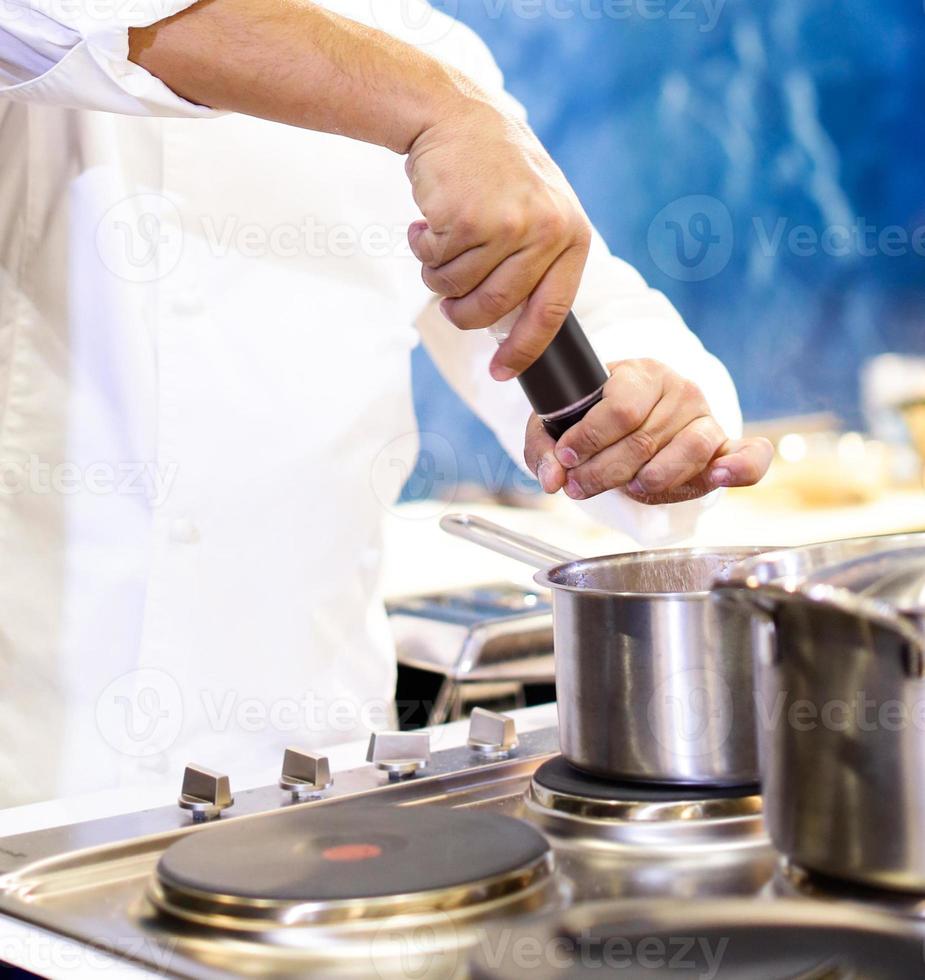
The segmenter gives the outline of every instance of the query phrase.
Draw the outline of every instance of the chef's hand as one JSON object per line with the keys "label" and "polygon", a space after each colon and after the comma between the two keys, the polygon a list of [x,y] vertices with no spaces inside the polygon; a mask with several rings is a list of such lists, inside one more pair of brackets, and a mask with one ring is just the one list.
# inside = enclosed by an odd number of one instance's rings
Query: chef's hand
{"label": "chef's hand", "polygon": [[509,380],[530,366],[552,340],[572,306],[590,247],[591,226],[568,182],[526,125],[483,100],[463,99],[414,141],[405,164],[415,199],[425,218],[409,228],[409,242],[416,257],[422,262],[424,283],[444,299],[440,306],[449,320],[461,329],[486,328],[526,302],[510,334],[493,357],[490,371],[497,381]]}
{"label": "chef's hand", "polygon": [[603,399],[557,441],[548,435],[537,416],[531,416],[526,432],[525,459],[548,494],[563,489],[572,499],[586,499],[617,487],[635,500],[648,504],[674,503],[700,497],[720,487],[741,487],[755,484],[767,473],[774,450],[766,439],[729,440],[713,416],[699,387],[654,360],[628,360],[609,365],[611,376],[605,386]]}

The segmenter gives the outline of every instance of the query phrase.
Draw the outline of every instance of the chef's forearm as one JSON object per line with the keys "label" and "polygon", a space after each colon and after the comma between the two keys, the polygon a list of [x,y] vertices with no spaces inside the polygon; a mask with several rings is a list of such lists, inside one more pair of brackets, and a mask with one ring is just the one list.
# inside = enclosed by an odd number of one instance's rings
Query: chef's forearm
{"label": "chef's forearm", "polygon": [[187,100],[214,108],[235,111],[318,131],[338,134],[384,146],[404,155],[421,133],[466,100],[483,98],[481,92],[461,74],[407,44],[303,0],[202,0],[181,13],[146,28],[130,30],[130,57]]}
{"label": "chef's forearm", "polygon": [[[202,0],[177,15],[130,34],[130,58],[191,103],[237,112],[385,146],[407,157],[405,167],[422,220],[409,226],[409,246],[422,265],[425,284],[446,299],[441,308],[450,322],[465,330],[488,327],[523,305],[509,337],[496,351],[489,370],[497,381],[509,380],[532,365],[555,336],[574,300],[588,250],[589,224],[573,190],[531,131],[459,72],[403,42],[328,11],[306,0]],[[400,0],[373,0],[387,5]]]}

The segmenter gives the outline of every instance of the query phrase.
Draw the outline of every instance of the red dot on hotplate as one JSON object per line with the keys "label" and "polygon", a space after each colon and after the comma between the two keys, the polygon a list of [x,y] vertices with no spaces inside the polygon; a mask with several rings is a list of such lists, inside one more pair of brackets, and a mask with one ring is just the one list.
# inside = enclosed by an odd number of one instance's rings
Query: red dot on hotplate
{"label": "red dot on hotplate", "polygon": [[348,843],[329,847],[322,851],[321,855],[323,859],[334,862],[355,862],[375,858],[381,855],[382,850],[379,846],[368,843]]}

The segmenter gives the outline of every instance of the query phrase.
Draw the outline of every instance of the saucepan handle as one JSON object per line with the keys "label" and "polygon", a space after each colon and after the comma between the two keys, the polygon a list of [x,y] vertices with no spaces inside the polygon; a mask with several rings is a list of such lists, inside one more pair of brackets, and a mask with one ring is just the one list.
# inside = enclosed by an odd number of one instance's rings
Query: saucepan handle
{"label": "saucepan handle", "polygon": [[448,533],[479,545],[487,549],[514,559],[541,570],[565,563],[580,560],[580,556],[555,547],[530,536],[517,533],[476,516],[465,514],[444,515],[440,522],[441,528]]}

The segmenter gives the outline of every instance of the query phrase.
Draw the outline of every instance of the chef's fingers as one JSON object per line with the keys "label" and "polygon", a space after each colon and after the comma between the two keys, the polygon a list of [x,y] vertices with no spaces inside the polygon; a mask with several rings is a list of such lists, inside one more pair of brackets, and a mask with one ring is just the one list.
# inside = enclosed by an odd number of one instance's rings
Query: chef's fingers
{"label": "chef's fingers", "polygon": [[662,493],[652,494],[635,494],[627,487],[624,491],[629,496],[642,503],[653,505],[682,502],[704,496],[719,487],[748,486],[754,485],[762,479],[770,465],[774,450],[770,442],[761,438],[726,442],[715,455],[707,468],[688,482]]}
{"label": "chef's fingers", "polygon": [[687,483],[703,472],[726,441],[725,433],[710,415],[703,415],[690,422],[679,432],[637,472],[627,487],[630,493],[639,496],[652,496],[670,491]]}
{"label": "chef's fingers", "polygon": [[[469,202],[470,214],[462,206],[449,213],[442,207],[432,217],[432,221],[418,219],[409,226],[408,239],[412,252],[425,267],[436,268],[450,263],[472,249],[488,245],[496,256],[496,265],[515,252],[532,243],[550,250],[563,248],[564,242],[557,226],[539,232],[531,225],[531,208],[512,205],[506,209],[496,209],[490,212],[475,209],[479,204]],[[480,279],[484,279],[495,266],[491,266]],[[564,217],[562,231],[567,227]],[[547,224],[552,225],[552,220],[547,218]]]}
{"label": "chef's fingers", "polygon": [[768,471],[774,454],[774,449],[771,443],[763,438],[751,438],[727,442],[711,462],[709,476],[712,487],[747,487],[758,483]]}
{"label": "chef's fingers", "polygon": [[450,262],[471,248],[485,244],[485,234],[477,235],[478,229],[462,223],[449,227],[445,230],[435,231],[424,221],[416,221],[408,227],[408,241],[412,252],[422,265],[436,267]]}
{"label": "chef's fingers", "polygon": [[632,480],[640,469],[648,463],[671,438],[673,432],[661,427],[650,428],[646,423],[593,456],[586,462],[574,468],[568,468],[565,493],[574,499],[585,499],[615,488],[623,487]]}
{"label": "chef's fingers", "polygon": [[[460,298],[447,298],[442,301],[441,308],[449,320],[460,329],[467,330],[485,328],[496,323],[526,300],[536,287],[545,270],[549,268],[555,257],[552,253],[543,254],[539,246],[531,246],[507,255],[476,288]],[[545,342],[534,352],[534,357],[539,355],[545,347]]]}
{"label": "chef's fingers", "polygon": [[482,283],[507,256],[502,245],[496,242],[469,249],[451,261],[435,267],[426,264],[422,266],[422,277],[429,290],[441,296],[451,298],[460,298],[470,293]]}
{"label": "chef's fingers", "polygon": [[[583,418],[566,432],[557,443],[556,456],[565,467],[571,468],[584,464],[603,451],[638,430],[648,418],[665,393],[666,372],[663,366],[654,361],[632,360],[613,364],[611,376],[605,386],[603,399],[592,407]],[[639,438],[649,441],[650,456],[659,448],[645,431]]]}
{"label": "chef's fingers", "polygon": [[[495,380],[505,381],[515,377],[531,366],[554,338],[572,308],[587,258],[591,235],[580,234],[574,243],[561,252],[548,268],[529,298],[506,340],[500,345],[490,365],[490,373]],[[519,299],[505,313],[519,305]]]}
{"label": "chef's fingers", "polygon": [[524,458],[528,467],[536,476],[544,491],[550,494],[559,491],[565,484],[566,472],[556,459],[554,453],[555,441],[546,431],[539,417],[532,413],[527,424],[525,438]]}
{"label": "chef's fingers", "polygon": [[[579,499],[625,485],[642,473],[653,483],[652,487],[636,486],[636,493],[655,493],[679,485],[705,468],[725,439],[725,435],[709,414],[707,403],[699,388],[655,361],[630,362],[637,370],[620,372],[621,365],[616,366],[613,378],[621,382],[612,389],[620,392],[620,397],[606,396],[581,422],[586,422],[594,412],[612,400],[621,406],[616,421],[613,413],[602,412],[599,422],[593,418],[591,428],[595,439],[605,444],[609,437],[613,443],[570,470],[566,490],[569,495]],[[652,392],[662,388],[654,407],[642,424],[619,439],[626,417],[627,390],[622,383],[635,380],[649,386],[634,400],[638,412],[652,399]],[[570,433],[566,433],[557,448],[558,459],[567,463],[570,458],[560,446]]]}

